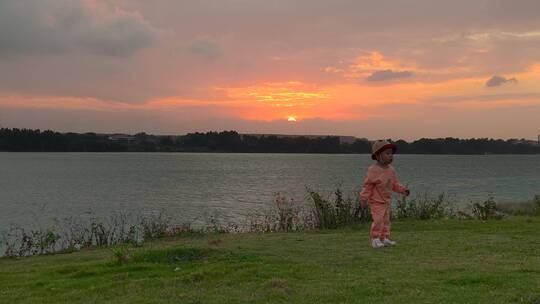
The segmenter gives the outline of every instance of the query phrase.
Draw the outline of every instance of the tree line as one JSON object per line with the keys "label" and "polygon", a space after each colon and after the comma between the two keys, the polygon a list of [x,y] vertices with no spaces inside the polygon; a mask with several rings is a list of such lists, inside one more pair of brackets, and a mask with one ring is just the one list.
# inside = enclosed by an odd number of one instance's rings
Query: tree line
{"label": "tree line", "polygon": [[[273,153],[371,153],[371,143],[365,139],[357,139],[351,142],[342,142],[338,136],[314,137],[303,136],[287,137],[272,135],[246,135],[233,131],[194,133],[177,136],[155,135],[140,133],[133,135],[116,137],[109,134],[85,133],[62,133],[49,130],[44,131],[28,129],[2,128],[0,132],[0,151],[17,152],[198,152]],[[482,138],[462,139],[448,137],[432,139],[423,138],[412,142],[401,140],[393,141],[398,147],[399,153],[406,154],[540,154],[540,145],[536,142],[519,139],[511,139],[507,140]]]}

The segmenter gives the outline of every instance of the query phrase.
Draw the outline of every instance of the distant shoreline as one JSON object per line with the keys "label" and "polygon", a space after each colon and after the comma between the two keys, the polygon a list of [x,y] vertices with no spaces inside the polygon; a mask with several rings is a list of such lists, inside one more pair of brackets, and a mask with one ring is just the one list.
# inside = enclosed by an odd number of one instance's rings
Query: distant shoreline
{"label": "distant shoreline", "polygon": [[[74,133],[61,133],[48,130],[44,131],[25,129],[11,129],[1,128],[0,133],[0,151],[9,152],[168,152],[191,153],[279,153],[302,154],[371,154],[371,141],[365,138],[359,138],[348,136],[283,135],[265,134],[241,134],[235,131],[192,133],[180,136],[154,135],[143,133],[138,133],[134,135],[122,134]],[[394,141],[400,154],[443,155],[475,155],[540,154],[540,142],[524,139],[510,139],[506,140],[483,138],[462,139],[448,137],[435,139],[423,138],[410,142],[399,139]]]}
{"label": "distant shoreline", "polygon": [[[206,151],[0,151],[0,153],[18,153],[22,154],[25,153],[29,154],[31,153],[42,154],[51,153],[66,154],[70,153],[75,154],[129,154],[284,154],[307,155],[363,155],[370,156],[370,153],[353,153],[355,152],[347,153],[316,153],[294,152],[228,152]],[[431,153],[400,153],[398,150],[397,155],[422,155],[445,156],[502,156],[506,155],[511,156],[531,156],[540,155],[540,153],[488,153],[480,154],[482,153],[470,154],[459,154],[455,153],[453,154]]]}

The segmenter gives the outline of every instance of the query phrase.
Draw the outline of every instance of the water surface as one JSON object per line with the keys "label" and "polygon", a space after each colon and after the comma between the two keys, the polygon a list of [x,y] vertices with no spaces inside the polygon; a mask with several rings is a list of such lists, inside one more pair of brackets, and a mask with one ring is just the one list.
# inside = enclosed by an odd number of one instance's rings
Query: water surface
{"label": "water surface", "polygon": [[[238,221],[252,214],[261,213],[272,205],[276,191],[300,201],[306,200],[306,186],[329,195],[337,184],[341,184],[346,193],[353,193],[359,190],[366,169],[372,162],[369,155],[259,154],[152,153],[0,153],[0,231],[5,230],[12,223],[21,226],[46,225],[56,218],[92,214],[99,217],[109,215],[112,211],[149,212],[162,210],[179,222],[203,222],[213,215],[224,222]],[[433,194],[445,192],[455,202],[479,201],[493,195],[497,201],[516,201],[529,200],[536,194],[540,194],[540,155],[488,155],[466,156],[438,155],[398,155],[394,164],[401,182],[411,188],[413,196],[426,191]]]}

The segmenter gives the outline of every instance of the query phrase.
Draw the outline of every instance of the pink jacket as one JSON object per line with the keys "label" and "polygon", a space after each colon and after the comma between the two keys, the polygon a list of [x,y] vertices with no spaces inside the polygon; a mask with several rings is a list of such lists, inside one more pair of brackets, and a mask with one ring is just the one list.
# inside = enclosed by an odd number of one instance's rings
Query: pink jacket
{"label": "pink jacket", "polygon": [[382,167],[377,164],[373,164],[368,168],[367,173],[362,190],[360,194],[360,199],[363,201],[367,201],[370,203],[374,203],[391,204],[391,193],[392,191],[404,194],[407,189],[397,181],[396,172],[394,168],[390,165],[386,168]]}

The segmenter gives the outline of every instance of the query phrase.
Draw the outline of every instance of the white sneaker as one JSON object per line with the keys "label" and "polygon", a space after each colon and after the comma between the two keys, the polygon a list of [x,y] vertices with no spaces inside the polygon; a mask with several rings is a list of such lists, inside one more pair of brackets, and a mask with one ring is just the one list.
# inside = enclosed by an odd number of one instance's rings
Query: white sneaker
{"label": "white sneaker", "polygon": [[381,248],[385,246],[381,240],[377,238],[376,239],[372,239],[372,240],[371,244],[373,248]]}
{"label": "white sneaker", "polygon": [[393,246],[397,244],[396,242],[389,239],[385,238],[382,242],[384,246]]}

